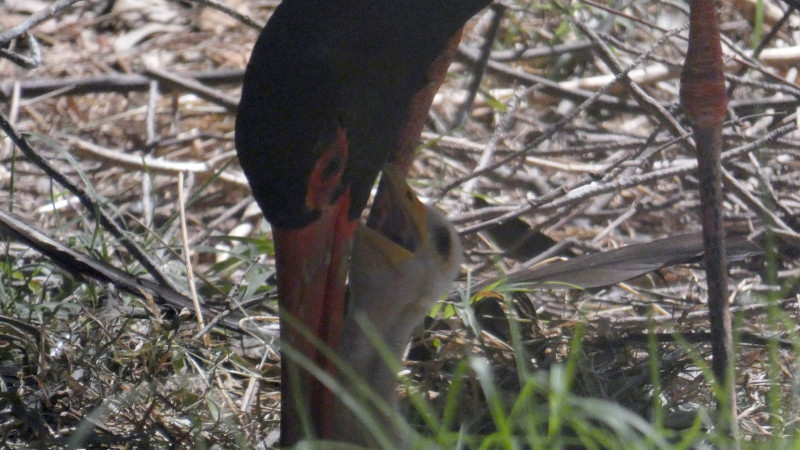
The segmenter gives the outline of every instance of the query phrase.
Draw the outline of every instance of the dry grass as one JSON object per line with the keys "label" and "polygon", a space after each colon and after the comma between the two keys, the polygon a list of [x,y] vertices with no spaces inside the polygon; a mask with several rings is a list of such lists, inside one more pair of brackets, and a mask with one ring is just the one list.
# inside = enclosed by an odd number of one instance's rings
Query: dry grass
{"label": "dry grass", "polygon": [[[114,288],[72,277],[38,253],[10,240],[0,245],[0,441],[9,447],[267,447],[274,444],[279,416],[279,358],[270,328],[276,321],[270,240],[235,160],[232,111],[224,96],[237,99],[241,78],[222,71],[243,68],[258,31],[209,8],[186,2],[119,0],[110,11],[103,2],[80,2],[32,30],[42,47],[42,64],[26,70],[0,58],[1,109],[44,158],[74,183],[84,186],[181,292],[188,293],[186,259],[197,278],[198,296],[207,309],[226,304],[251,318],[247,333],[219,329],[200,336],[193,311],[171,312]],[[481,88],[463,126],[452,128],[475,68],[472,61],[491,22],[490,11],[470,22],[461,53],[435,103],[412,176],[421,195],[438,204],[463,231],[470,279],[500,278],[536,254],[501,242],[502,234],[538,231],[563,245],[555,257],[588,253],[699,229],[694,155],[669,121],[686,126],[675,104],[685,41],[677,33],[687,22],[686,7],[669,2],[631,2],[620,8],[624,16],[578,1],[569,4],[573,19],[597,32],[599,42],[581,33],[564,12],[546,3],[508,3]],[[463,431],[469,448],[501,428],[477,360],[487,362],[500,403],[510,408],[533,379],[539,384],[524,399],[534,416],[553,404],[553,374],[571,366],[570,395],[612,400],[648,420],[690,426],[680,413],[714,405],[703,369],[710,347],[699,334],[692,343],[675,343],[671,335],[707,330],[703,272],[690,264],[605,289],[516,291],[506,285],[467,299],[467,270],[453,295],[411,349],[408,366],[412,389],[445,416],[445,428]],[[740,342],[737,365],[742,435],[747,440],[791,439],[797,435],[796,335],[800,241],[800,136],[795,128],[799,93],[796,57],[800,19],[796,11],[767,43],[761,59],[747,57],[754,41],[779,21],[787,4],[767,1],[762,32],[754,29],[755,5],[744,0],[720,3],[729,74],[736,74],[725,136],[727,171],[725,216],[732,230],[752,235],[765,249],[765,258],[732,265],[730,285]],[[0,204],[69,247],[147,278],[142,265],[63,187],[50,179],[3,139]],[[145,75],[153,67],[174,73],[209,72],[223,99],[213,102]],[[591,47],[606,46],[646,93],[638,99],[623,83],[607,85],[615,72]],[[230,2],[231,7],[264,24],[276,2]],[[0,8],[1,31],[26,18],[30,2],[20,1]],[[56,90],[60,79],[101,76],[107,84]],[[516,212],[518,230],[492,231],[492,218]],[[509,162],[470,181],[464,179],[477,168],[507,158]],[[184,253],[179,208],[185,207],[189,254]],[[520,58],[523,49],[551,49],[552,55]],[[185,202],[178,201],[178,172],[185,173]],[[756,337],[779,337],[794,345],[763,344]],[[122,74],[139,74],[134,87],[118,84]],[[411,420],[424,428],[421,414],[409,406]],[[45,90],[25,89],[37,80],[51,83]],[[785,131],[771,140],[757,141],[779,128]],[[584,335],[581,346],[572,342],[577,329]],[[608,89],[602,98],[587,97],[600,88]],[[695,429],[693,445],[704,439]],[[489,206],[475,209],[478,197]],[[461,388],[449,395],[454,380]]]}

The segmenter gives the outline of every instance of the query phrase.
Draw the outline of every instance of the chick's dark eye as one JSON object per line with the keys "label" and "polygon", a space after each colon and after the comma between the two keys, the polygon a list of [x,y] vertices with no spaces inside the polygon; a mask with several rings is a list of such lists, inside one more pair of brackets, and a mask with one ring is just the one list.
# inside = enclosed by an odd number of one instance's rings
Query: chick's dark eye
{"label": "chick's dark eye", "polygon": [[446,257],[450,255],[452,245],[451,238],[449,231],[446,227],[438,226],[434,228],[433,233],[434,244],[437,252],[441,255]]}

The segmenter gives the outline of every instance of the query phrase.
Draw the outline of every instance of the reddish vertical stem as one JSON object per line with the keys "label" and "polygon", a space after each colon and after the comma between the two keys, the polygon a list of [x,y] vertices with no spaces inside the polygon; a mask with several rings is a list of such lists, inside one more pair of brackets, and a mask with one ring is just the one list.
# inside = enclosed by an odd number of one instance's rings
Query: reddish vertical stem
{"label": "reddish vertical stem", "polygon": [[[358,221],[348,220],[350,193],[340,196],[338,202],[325,210],[314,226],[295,230],[275,229],[273,234],[276,251],[282,344],[307,357],[320,368],[331,375],[336,373],[334,365],[317,344],[304,337],[297,327],[306,326],[309,332],[337,350],[336,346],[341,339],[346,281],[349,267],[348,253]],[[281,386],[282,411],[281,430],[281,446],[290,446],[308,437],[329,438],[333,432],[334,395],[319,380],[283,353],[282,357]],[[287,274],[304,277],[303,282],[289,278]],[[309,419],[305,425],[300,418]],[[320,231],[331,230],[327,235]],[[312,241],[317,245],[307,245]]]}
{"label": "reddish vertical stem", "polygon": [[681,77],[680,100],[693,128],[697,156],[704,248],[704,260],[707,276],[709,313],[712,338],[712,366],[716,380],[724,389],[718,397],[718,424],[727,434],[736,437],[736,404],[734,374],[734,359],[731,318],[728,300],[726,261],[722,208],[722,197],[720,154],[722,147],[722,125],[726,115],[727,101],[724,79],[724,70],[719,33],[713,0],[691,0],[690,16],[689,46]]}
{"label": "reddish vertical stem", "polygon": [[725,87],[724,68],[718,27],[713,0],[690,0],[690,9],[689,46],[681,75],[680,98],[683,107],[693,126],[720,127],[725,119],[728,99]]}

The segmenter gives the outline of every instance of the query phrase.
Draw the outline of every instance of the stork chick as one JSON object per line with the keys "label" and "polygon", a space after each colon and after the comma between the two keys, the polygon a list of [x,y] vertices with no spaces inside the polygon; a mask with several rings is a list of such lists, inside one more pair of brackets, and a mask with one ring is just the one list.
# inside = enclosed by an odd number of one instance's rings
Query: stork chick
{"label": "stork chick", "polygon": [[[397,398],[396,373],[391,369],[398,366],[414,328],[418,326],[437,298],[446,292],[458,273],[463,259],[463,250],[456,230],[440,211],[421,202],[395,168],[384,168],[383,177],[387,180],[394,209],[388,222],[379,225],[380,231],[362,225],[357,229],[354,243],[350,276],[350,298],[346,317],[340,354],[343,360],[379,398],[394,408]],[[365,445],[376,445],[371,434],[351,410],[340,401],[337,407],[335,438]],[[391,418],[374,405],[359,405],[376,418],[390,437],[402,448],[406,435]]]}

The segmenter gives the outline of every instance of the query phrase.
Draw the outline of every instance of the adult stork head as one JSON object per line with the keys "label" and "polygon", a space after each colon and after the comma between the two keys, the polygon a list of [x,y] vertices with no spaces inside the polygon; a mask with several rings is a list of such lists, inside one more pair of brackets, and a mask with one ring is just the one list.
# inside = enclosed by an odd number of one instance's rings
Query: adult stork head
{"label": "adult stork head", "polygon": [[[378,172],[387,161],[399,161],[406,170],[432,98],[442,80],[463,24],[491,0],[285,0],[275,11],[256,43],[246,73],[236,123],[236,144],[239,160],[259,205],[273,228],[283,343],[333,374],[333,367],[320,350],[297,330],[299,324],[336,350],[341,340],[348,261],[353,234]],[[332,437],[334,398],[313,376],[284,357],[281,383],[282,401],[281,444],[290,445],[305,437]]]}

